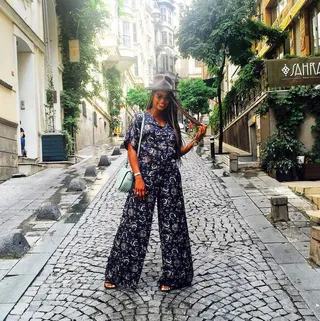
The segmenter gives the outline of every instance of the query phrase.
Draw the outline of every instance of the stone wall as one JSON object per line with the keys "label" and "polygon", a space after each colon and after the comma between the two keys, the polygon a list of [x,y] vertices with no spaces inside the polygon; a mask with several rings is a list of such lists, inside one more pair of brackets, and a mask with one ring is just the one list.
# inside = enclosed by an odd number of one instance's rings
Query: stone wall
{"label": "stone wall", "polygon": [[17,144],[17,128],[18,124],[8,121],[0,117],[0,181],[10,178],[13,174],[18,172],[18,165]]}

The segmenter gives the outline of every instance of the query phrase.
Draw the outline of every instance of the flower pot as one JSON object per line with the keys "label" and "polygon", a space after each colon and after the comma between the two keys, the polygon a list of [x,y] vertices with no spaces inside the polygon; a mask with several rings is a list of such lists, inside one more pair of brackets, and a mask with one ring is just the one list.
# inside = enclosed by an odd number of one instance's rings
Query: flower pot
{"label": "flower pot", "polygon": [[276,173],[276,178],[279,182],[292,181],[296,180],[295,173],[294,169],[292,168],[287,172],[281,172],[277,170]]}
{"label": "flower pot", "polygon": [[304,164],[304,179],[307,180],[320,180],[320,163],[311,163],[307,164]]}

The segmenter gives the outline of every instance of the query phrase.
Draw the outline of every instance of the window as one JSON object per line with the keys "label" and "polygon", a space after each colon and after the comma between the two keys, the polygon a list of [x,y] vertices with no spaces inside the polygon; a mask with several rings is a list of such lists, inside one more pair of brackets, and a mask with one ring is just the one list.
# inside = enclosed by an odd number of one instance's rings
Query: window
{"label": "window", "polygon": [[162,32],[162,43],[163,45],[167,45],[168,43],[167,32]]}
{"label": "window", "polygon": [[173,73],[173,57],[169,57],[169,71]]}
{"label": "window", "polygon": [[133,42],[135,42],[136,44],[137,40],[137,26],[135,22],[133,25]]}
{"label": "window", "polygon": [[82,105],[82,112],[85,117],[87,117],[86,104],[83,100]]}
{"label": "window", "polygon": [[170,32],[169,34],[169,45],[172,46],[173,46],[173,36]]}
{"label": "window", "polygon": [[163,69],[164,73],[166,70],[167,72],[169,68],[168,67],[168,55],[167,57],[166,55],[162,57]]}
{"label": "window", "polygon": [[[316,8],[313,11],[311,14],[311,26],[312,24],[311,30],[312,34],[311,41],[311,46],[313,53],[316,53],[320,51],[320,10]],[[303,48],[300,49],[303,50]]]}
{"label": "window", "polygon": [[97,127],[97,113],[95,112],[93,112],[93,122],[96,127]]}
{"label": "window", "polygon": [[166,9],[165,8],[161,8],[161,12],[160,10],[161,14],[161,21],[167,21]]}
{"label": "window", "polygon": [[168,22],[170,25],[172,22],[171,15],[171,11],[167,10]]}
{"label": "window", "polygon": [[127,47],[131,47],[131,43],[130,30],[130,26],[129,22],[123,21],[123,45]]}
{"label": "window", "polygon": [[287,4],[287,0],[279,0],[277,8],[277,16],[281,16],[280,15],[282,11],[286,6]]}
{"label": "window", "polygon": [[134,70],[134,74],[135,76],[139,76],[139,69],[138,66],[139,68],[138,63],[138,58],[139,57],[135,56]]}

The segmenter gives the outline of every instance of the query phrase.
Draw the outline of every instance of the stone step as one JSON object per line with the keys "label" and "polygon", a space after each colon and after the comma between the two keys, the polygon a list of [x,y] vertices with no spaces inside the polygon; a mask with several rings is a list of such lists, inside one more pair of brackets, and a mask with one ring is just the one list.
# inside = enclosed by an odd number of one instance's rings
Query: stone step
{"label": "stone step", "polygon": [[317,205],[318,209],[320,209],[320,194],[309,194],[311,195],[306,195],[307,198],[315,204]]}
{"label": "stone step", "polygon": [[37,162],[37,158],[33,159],[35,158],[31,158],[19,156],[18,159],[18,163],[21,164],[36,164]]}
{"label": "stone step", "polygon": [[29,176],[34,174],[47,168],[46,167],[46,166],[40,164],[28,163],[19,163],[18,167],[19,169],[19,174],[24,174],[25,176]]}
{"label": "stone step", "polygon": [[320,194],[320,187],[307,187],[304,189],[304,193],[306,196],[312,194]]}
{"label": "stone step", "polygon": [[320,224],[320,210],[316,210],[318,211],[306,211],[306,214],[309,216],[310,220],[316,223]]}

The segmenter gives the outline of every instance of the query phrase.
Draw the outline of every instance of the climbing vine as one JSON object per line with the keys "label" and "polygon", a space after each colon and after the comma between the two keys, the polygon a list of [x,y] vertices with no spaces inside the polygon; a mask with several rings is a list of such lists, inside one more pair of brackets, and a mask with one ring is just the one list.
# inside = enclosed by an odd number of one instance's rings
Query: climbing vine
{"label": "climbing vine", "polygon": [[[270,172],[273,167],[285,173],[294,166],[297,156],[302,154],[302,145],[298,139],[299,129],[304,120],[306,113],[308,113],[315,117],[316,124],[311,129],[316,137],[312,150],[308,154],[320,155],[320,91],[312,87],[304,86],[296,86],[285,92],[275,92],[270,94],[257,112],[261,115],[265,115],[271,108],[274,113],[276,121],[277,132],[268,137],[263,148],[261,162],[264,169]],[[289,153],[284,153],[285,148]],[[287,163],[283,167],[283,162]]]}
{"label": "climbing vine", "polygon": [[106,70],[104,75],[105,79],[105,83],[109,98],[108,97],[108,102],[109,112],[111,117],[110,126],[110,134],[112,134],[115,128],[119,127],[119,123],[120,106],[122,103],[122,94],[121,75],[119,69],[115,66]]}
{"label": "climbing vine", "polygon": [[[239,73],[238,78],[233,85],[230,91],[226,95],[222,103],[222,113],[225,120],[232,111],[232,108],[240,102],[242,97],[242,103],[245,103],[245,99],[247,99],[249,91],[259,86],[260,82],[259,83],[260,72],[262,68],[262,60],[255,60],[242,67]],[[214,112],[210,118],[210,124],[214,132],[218,131],[220,121],[218,115],[218,108],[215,108]]]}
{"label": "climbing vine", "polygon": [[53,75],[49,72],[48,79],[48,86],[46,90],[46,98],[45,111],[47,130],[49,132],[55,132],[55,111],[54,106],[56,93],[53,82]]}
{"label": "climbing vine", "polygon": [[[96,47],[95,38],[97,33],[106,27],[106,21],[108,15],[102,0],[71,0],[67,1],[63,0],[56,0],[56,8],[60,24],[60,44],[64,69],[62,77],[63,81],[63,93],[61,97],[61,104],[64,111],[63,130],[69,134],[68,137],[74,137],[74,133],[78,130],[78,119],[80,115],[80,111],[79,106],[82,99],[89,98],[100,97],[101,85],[94,75],[101,72],[98,60],[98,56],[102,51]],[[78,39],[80,48],[80,62],[75,62],[71,63],[69,60],[69,40]]]}

